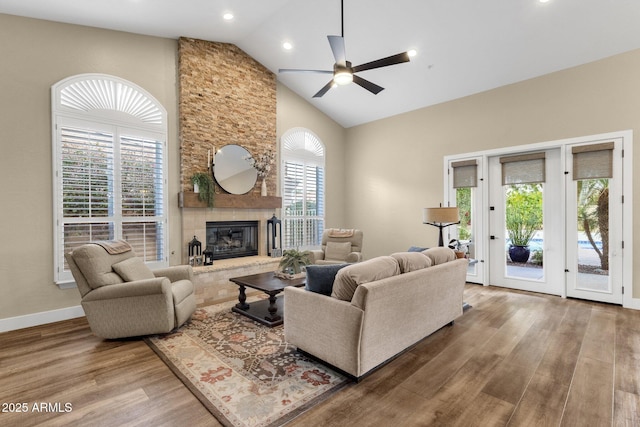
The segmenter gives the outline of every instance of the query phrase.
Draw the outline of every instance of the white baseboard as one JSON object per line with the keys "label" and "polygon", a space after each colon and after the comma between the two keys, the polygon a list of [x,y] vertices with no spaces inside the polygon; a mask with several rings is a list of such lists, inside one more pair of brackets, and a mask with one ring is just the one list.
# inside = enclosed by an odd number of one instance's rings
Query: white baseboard
{"label": "white baseboard", "polygon": [[26,315],[2,319],[0,319],[0,333],[15,330],[51,323],[71,319],[86,316],[81,306],[79,305],[71,307]]}
{"label": "white baseboard", "polygon": [[623,307],[631,309],[640,310],[640,299],[638,298],[629,297],[628,299],[624,298],[623,301]]}

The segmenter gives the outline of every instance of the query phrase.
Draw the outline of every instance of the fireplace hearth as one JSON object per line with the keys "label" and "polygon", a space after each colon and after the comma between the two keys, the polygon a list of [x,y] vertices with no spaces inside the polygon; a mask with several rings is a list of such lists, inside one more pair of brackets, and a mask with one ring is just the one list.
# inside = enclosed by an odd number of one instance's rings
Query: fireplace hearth
{"label": "fireplace hearth", "polygon": [[206,223],[206,250],[210,251],[213,255],[213,260],[227,259],[232,258],[258,255],[258,221],[214,221]]}

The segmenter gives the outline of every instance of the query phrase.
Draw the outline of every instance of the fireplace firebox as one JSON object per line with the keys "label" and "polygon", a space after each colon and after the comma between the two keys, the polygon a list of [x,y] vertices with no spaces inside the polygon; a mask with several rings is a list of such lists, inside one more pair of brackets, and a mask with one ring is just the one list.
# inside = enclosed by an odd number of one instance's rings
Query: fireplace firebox
{"label": "fireplace firebox", "polygon": [[206,249],[212,253],[215,260],[258,255],[258,221],[215,221],[206,223]]}

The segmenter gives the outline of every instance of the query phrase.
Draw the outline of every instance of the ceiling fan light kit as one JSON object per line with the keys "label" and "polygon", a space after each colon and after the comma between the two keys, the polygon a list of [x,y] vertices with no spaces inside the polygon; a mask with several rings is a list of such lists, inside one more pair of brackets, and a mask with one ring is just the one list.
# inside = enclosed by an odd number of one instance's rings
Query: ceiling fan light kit
{"label": "ceiling fan light kit", "polygon": [[350,61],[346,61],[346,53],[344,39],[344,25],[343,0],[341,2],[341,15],[342,31],[343,35],[337,36],[331,35],[327,36],[330,45],[336,62],[335,62],[333,71],[325,70],[291,69],[279,69],[279,73],[295,72],[312,73],[333,74],[333,78],[312,97],[317,98],[321,97],[330,89],[339,85],[346,85],[353,82],[367,90],[375,95],[385,89],[355,74],[358,72],[394,65],[410,61],[410,56],[408,52],[401,53],[373,61],[353,67]]}

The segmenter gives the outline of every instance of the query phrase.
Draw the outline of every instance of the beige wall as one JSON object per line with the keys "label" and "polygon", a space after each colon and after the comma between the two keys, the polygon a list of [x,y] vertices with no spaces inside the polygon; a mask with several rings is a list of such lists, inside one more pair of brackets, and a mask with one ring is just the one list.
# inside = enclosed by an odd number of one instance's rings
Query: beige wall
{"label": "beige wall", "polygon": [[[2,206],[0,215],[0,320],[79,305],[80,299],[76,289],[61,290],[53,282],[53,238],[50,86],[62,79],[79,73],[100,73],[111,74],[133,82],[149,91],[168,111],[169,175],[170,264],[180,264],[183,241],[181,212],[178,206],[177,194],[180,190],[180,168],[178,135],[177,40],[159,38],[24,18],[0,14],[0,150],[0,193]],[[344,226],[344,192],[342,186],[344,171],[344,129],[283,86],[278,86],[278,117],[278,139],[284,129],[294,126],[304,126],[316,133],[327,146],[329,185],[339,187],[336,191],[328,191],[328,225]]]}
{"label": "beige wall", "polygon": [[[364,254],[366,258],[406,249],[411,245],[433,245],[437,240],[437,228],[422,225],[421,211],[423,207],[436,206],[443,198],[443,157],[447,155],[548,141],[630,129],[640,139],[640,49],[593,63],[457,100],[352,128],[347,131],[347,156],[349,167],[346,174],[348,207],[346,221],[363,229],[365,234]],[[634,219],[637,224],[640,184],[635,173]],[[634,297],[640,297],[640,271],[635,267]],[[640,150],[635,149],[633,163],[639,165]],[[634,265],[640,265],[640,251],[636,251]],[[634,246],[639,249],[640,239],[634,235]]]}
{"label": "beige wall", "polygon": [[[168,117],[170,215],[174,221],[179,214],[177,207],[178,177],[176,66],[177,41],[22,18],[0,14],[0,95],[0,142],[1,146],[0,167],[0,182],[2,205],[0,212],[0,294],[0,319],[78,305],[79,295],[76,289],[60,290],[53,282],[53,248],[51,126],[50,89],[53,84],[69,76],[84,73],[100,73],[111,74],[128,80],[144,88],[167,109]],[[172,242],[180,243],[180,237],[172,228],[170,238]]]}
{"label": "beige wall", "polygon": [[326,227],[346,228],[356,226],[346,221],[345,177],[348,166],[345,157],[346,130],[311,105],[305,100],[278,82],[277,91],[277,125],[276,129],[278,141],[287,130],[296,127],[304,127],[315,133],[324,144],[326,149],[326,213],[325,217]]}

